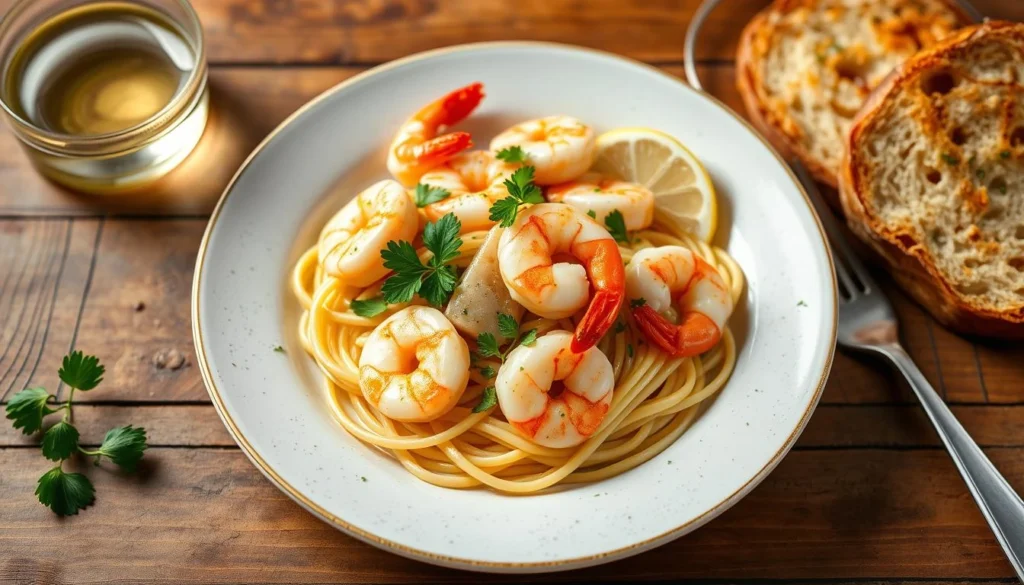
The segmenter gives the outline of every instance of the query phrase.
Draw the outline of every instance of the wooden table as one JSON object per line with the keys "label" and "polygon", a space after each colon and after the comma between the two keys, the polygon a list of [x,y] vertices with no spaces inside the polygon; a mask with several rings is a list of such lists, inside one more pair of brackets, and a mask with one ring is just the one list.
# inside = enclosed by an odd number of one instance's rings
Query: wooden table
{"label": "wooden table", "polygon": [[[0,131],[0,399],[31,384],[56,389],[59,358],[73,347],[98,355],[107,366],[106,381],[96,390],[77,397],[76,420],[84,437],[98,439],[107,428],[131,422],[149,429],[151,447],[141,474],[126,479],[100,469],[91,473],[98,493],[96,504],[75,517],[59,519],[34,500],[35,481],[48,466],[34,443],[0,420],[0,583],[128,582],[477,582],[481,577],[406,560],[355,541],[309,515],[263,478],[233,443],[213,410],[194,361],[189,319],[192,270],[209,209],[243,157],[288,114],[321,91],[373,65],[426,49],[479,40],[539,39],[591,46],[644,60],[682,77],[682,35],[699,0],[521,0],[514,2],[420,0],[193,0],[206,29],[215,110],[210,128],[185,170],[146,196],[101,201],[71,194],[38,178],[9,131]],[[709,525],[657,550],[603,567],[535,578],[554,581],[689,580],[729,582],[1013,582],[1012,570],[912,395],[880,364],[839,353],[820,406],[794,450],[753,493]],[[908,350],[1013,486],[1024,491],[1024,347],[954,337],[901,295],[894,293]],[[732,57],[739,28],[766,0],[731,0],[708,21],[700,55],[701,73],[711,92],[739,110]],[[977,0],[987,15],[1024,21],[1022,0]],[[184,354],[183,366],[171,368],[158,355]],[[0,0],[1,13],[13,0]]]}

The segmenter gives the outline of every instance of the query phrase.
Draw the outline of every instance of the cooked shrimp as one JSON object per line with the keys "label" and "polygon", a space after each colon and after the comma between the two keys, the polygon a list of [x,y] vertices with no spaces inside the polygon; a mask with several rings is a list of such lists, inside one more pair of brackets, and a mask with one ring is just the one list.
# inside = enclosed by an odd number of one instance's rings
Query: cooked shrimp
{"label": "cooked shrimp", "polygon": [[442,164],[458,153],[472,146],[471,136],[463,131],[439,135],[445,129],[463,120],[477,107],[484,96],[482,83],[475,83],[454,91],[422,108],[401,126],[389,150],[387,162],[388,169],[397,180],[407,187],[415,185],[426,171]]}
{"label": "cooked shrimp", "polygon": [[644,186],[593,173],[588,173],[577,179],[551,187],[547,192],[547,201],[563,202],[594,216],[602,223],[606,216],[616,210],[620,211],[624,218],[626,229],[632,231],[648,228],[653,222],[655,201],[653,193]]}
{"label": "cooked shrimp", "polygon": [[435,221],[448,213],[454,213],[461,221],[463,233],[473,231],[489,229],[495,222],[489,218],[491,205],[496,201],[507,196],[508,192],[503,183],[517,167],[495,158],[490,151],[474,151],[457,155],[446,164],[428,172],[421,177],[420,183],[446,189],[450,194],[448,198],[429,205],[423,208],[428,220]]}
{"label": "cooked shrimp", "polygon": [[575,179],[586,172],[593,163],[596,155],[595,136],[593,129],[575,118],[564,116],[550,116],[544,118],[528,121],[509,128],[492,139],[490,149],[495,152],[518,145],[528,157],[527,162],[535,168],[534,182],[539,185],[551,185]]}
{"label": "cooked shrimp", "polygon": [[496,395],[502,412],[513,428],[526,438],[540,445],[553,448],[576,447],[595,432],[608,413],[612,399],[614,384],[613,368],[607,357],[598,348],[591,348],[581,354],[572,351],[573,335],[566,331],[552,331],[541,337],[531,346],[520,346],[513,350],[499,370],[495,383]]}
{"label": "cooked shrimp", "polygon": [[[634,254],[627,268],[626,285],[636,322],[648,340],[670,354],[679,357],[697,355],[709,350],[721,339],[723,328],[733,309],[733,302],[728,288],[717,269],[687,248],[676,246],[664,246],[644,249]],[[662,314],[674,307],[679,310],[680,324],[675,324]],[[633,302],[643,298],[643,303]]]}
{"label": "cooked shrimp", "polygon": [[425,422],[435,420],[450,411],[461,397],[468,383],[470,362],[468,345],[441,312],[434,308],[419,306],[411,306],[396,313],[378,325],[366,340],[359,361],[359,385],[364,397],[382,413],[393,420],[408,422]]}
{"label": "cooked shrimp", "polygon": [[337,278],[352,286],[367,286],[385,276],[388,270],[384,267],[380,252],[390,240],[411,240],[416,234],[418,223],[416,208],[403,187],[395,181],[385,180],[373,185],[360,193],[333,216],[322,230],[318,245],[318,257],[326,273]]}
{"label": "cooked shrimp", "polygon": [[[595,345],[613,324],[624,298],[624,269],[618,246],[610,234],[590,217],[568,205],[557,203],[542,203],[521,211],[515,223],[504,231],[499,242],[499,271],[513,299],[538,316],[555,319],[568,317],[586,305],[592,286],[595,292],[586,312],[577,327],[572,344],[572,351],[582,352]],[[555,261],[568,255],[580,263]]]}

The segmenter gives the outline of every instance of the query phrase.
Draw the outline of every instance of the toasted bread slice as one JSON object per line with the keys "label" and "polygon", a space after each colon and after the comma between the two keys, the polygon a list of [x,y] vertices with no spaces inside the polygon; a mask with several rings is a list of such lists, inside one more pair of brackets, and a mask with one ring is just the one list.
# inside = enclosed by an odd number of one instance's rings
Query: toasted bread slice
{"label": "toasted bread slice", "polygon": [[872,95],[856,119],[850,133],[840,181],[841,199],[850,227],[884,257],[897,281],[941,322],[955,330],[969,334],[1024,338],[1024,24],[990,22],[962,30],[933,48],[917,54],[895,71]]}
{"label": "toasted bread slice", "polygon": [[846,134],[855,115],[871,92],[890,71],[920,49],[931,46],[954,30],[970,23],[969,17],[951,0],[776,0],[751,20],[743,31],[737,55],[737,83],[751,121],[785,157],[798,157],[819,181],[835,188]]}

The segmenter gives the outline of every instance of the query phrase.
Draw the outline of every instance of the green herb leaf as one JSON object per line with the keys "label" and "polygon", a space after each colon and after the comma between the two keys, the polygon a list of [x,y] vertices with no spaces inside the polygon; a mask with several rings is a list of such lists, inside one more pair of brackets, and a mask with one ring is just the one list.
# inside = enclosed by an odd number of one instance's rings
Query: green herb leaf
{"label": "green herb leaf", "polygon": [[941,157],[943,161],[952,166],[955,166],[959,164],[960,160],[956,157],[952,155],[947,153],[942,153]]}
{"label": "green herb leaf", "polygon": [[423,281],[422,285],[419,291],[420,296],[427,300],[430,304],[436,307],[441,307],[450,297],[455,287],[457,280],[455,269],[453,266],[440,266],[431,270]]}
{"label": "green herb leaf", "polygon": [[64,357],[61,367],[58,372],[60,379],[69,386],[81,391],[87,391],[93,389],[101,382],[105,369],[99,362],[98,358],[94,356],[84,356],[81,351],[75,351]]}
{"label": "green herb leaf", "polygon": [[477,342],[479,350],[478,352],[481,357],[501,357],[500,347],[494,335],[490,333],[480,333],[477,338]]}
{"label": "green herb leaf", "polygon": [[12,396],[6,407],[6,418],[12,420],[14,429],[20,429],[26,435],[34,433],[42,428],[43,418],[47,415],[57,411],[46,406],[48,401],[52,396],[43,388],[35,387],[23,390]]}
{"label": "green herb leaf", "polygon": [[627,344],[627,354],[631,359],[634,355],[634,349],[632,344]]}
{"label": "green herb leaf", "polygon": [[387,249],[380,251],[386,267],[395,273],[386,280],[382,288],[383,299],[389,304],[408,303],[420,289],[422,276],[428,269],[421,264],[414,247],[408,241],[388,241]]}
{"label": "green herb leaf", "polygon": [[472,412],[477,413],[483,412],[489,410],[497,404],[497,400],[495,388],[493,386],[489,386],[484,389],[480,402],[473,408]]}
{"label": "green herb leaf", "polygon": [[629,245],[630,241],[622,213],[616,209],[607,215],[604,220],[606,226],[610,234],[617,242]]}
{"label": "green herb leaf", "polygon": [[386,311],[389,304],[381,297],[372,297],[374,298],[353,300],[350,305],[351,309],[356,315],[367,318],[372,318]]}
{"label": "green herb leaf", "polygon": [[630,308],[635,309],[643,306],[646,304],[646,300],[642,297],[634,299],[630,299]]}
{"label": "green herb leaf", "polygon": [[805,307],[808,306],[806,302],[804,300],[800,300],[797,304],[797,306],[801,307]]}
{"label": "green herb leaf", "polygon": [[615,327],[613,332],[616,334],[620,333],[626,330],[627,327],[625,323],[621,321],[616,321]]}
{"label": "green herb leaf", "polygon": [[1006,159],[1010,158],[1011,154],[1012,153],[1008,150],[1004,150],[1000,152],[1000,156],[1002,159]]}
{"label": "green herb leaf", "polygon": [[986,173],[983,169],[980,168],[976,169],[975,174],[979,180],[984,180]]}
{"label": "green herb leaf", "polygon": [[532,346],[536,342],[537,336],[537,329],[531,329],[524,334],[520,340],[519,345],[528,346],[526,347]]}
{"label": "green herb leaf", "polygon": [[133,472],[148,446],[145,428],[129,426],[115,427],[107,432],[98,451],[99,455],[108,457],[114,463],[126,471]]}
{"label": "green herb leaf", "polygon": [[489,366],[480,369],[481,375],[486,379],[490,379],[495,377],[496,373],[493,367]]}
{"label": "green herb leaf", "polygon": [[39,480],[35,492],[40,502],[48,507],[55,513],[61,516],[74,515],[81,509],[91,504],[95,498],[95,491],[93,485],[84,475],[77,473],[66,473],[58,466],[44,474]]}
{"label": "green herb leaf", "polygon": [[499,331],[505,339],[515,339],[519,333],[519,324],[515,318],[512,315],[499,313],[498,316],[498,321]]}
{"label": "green herb leaf", "polygon": [[431,265],[435,267],[449,263],[460,255],[460,251],[463,241],[458,237],[462,227],[459,219],[452,213],[448,213],[435,222],[426,224],[423,234],[424,246],[434,255],[430,260]]}
{"label": "green herb leaf", "polygon": [[535,170],[533,166],[525,166],[516,170],[504,183],[509,196],[494,203],[490,209],[489,218],[493,221],[499,222],[502,227],[509,227],[515,222],[520,204],[530,203],[542,203],[544,199],[541,190],[533,182]]}
{"label": "green herb leaf", "polygon": [[495,155],[496,158],[505,162],[512,163],[522,163],[527,162],[528,157],[519,145],[515,145],[498,151]]}
{"label": "green herb leaf", "polygon": [[422,208],[450,197],[451,193],[446,189],[421,183],[416,186],[414,193],[414,197],[415,203],[418,208]]}
{"label": "green herb leaf", "polygon": [[42,445],[42,454],[48,459],[55,461],[67,459],[78,449],[79,439],[79,433],[73,425],[65,421],[61,421],[50,427],[43,436]]}
{"label": "green herb leaf", "polygon": [[596,219],[596,212],[592,209],[587,211],[587,215],[593,219],[597,220]]}
{"label": "green herb leaf", "polygon": [[278,345],[273,348],[274,353],[275,352],[284,354],[286,351],[284,347],[280,345]]}

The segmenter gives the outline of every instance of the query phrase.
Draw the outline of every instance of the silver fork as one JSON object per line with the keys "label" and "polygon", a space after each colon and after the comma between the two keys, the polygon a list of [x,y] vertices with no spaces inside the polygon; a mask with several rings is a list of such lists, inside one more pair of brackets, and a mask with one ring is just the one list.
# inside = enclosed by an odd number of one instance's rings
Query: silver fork
{"label": "silver fork", "polygon": [[[1024,581],[1024,503],[962,426],[901,345],[898,338],[898,324],[891,303],[870,276],[845,239],[831,211],[820,196],[811,196],[831,244],[839,293],[838,343],[844,347],[885,357],[902,373],[919,400],[1020,580]],[[805,186],[814,184],[802,165],[794,165],[794,169]]]}

